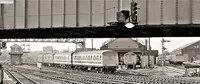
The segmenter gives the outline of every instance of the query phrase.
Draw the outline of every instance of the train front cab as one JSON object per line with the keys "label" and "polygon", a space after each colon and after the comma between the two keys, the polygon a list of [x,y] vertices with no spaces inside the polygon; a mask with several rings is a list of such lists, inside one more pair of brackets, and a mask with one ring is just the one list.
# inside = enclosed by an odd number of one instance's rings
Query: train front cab
{"label": "train front cab", "polygon": [[135,52],[131,51],[125,54],[124,55],[124,64],[126,65],[126,69],[136,69],[136,68],[138,64],[141,68],[141,57],[142,53],[140,52]]}

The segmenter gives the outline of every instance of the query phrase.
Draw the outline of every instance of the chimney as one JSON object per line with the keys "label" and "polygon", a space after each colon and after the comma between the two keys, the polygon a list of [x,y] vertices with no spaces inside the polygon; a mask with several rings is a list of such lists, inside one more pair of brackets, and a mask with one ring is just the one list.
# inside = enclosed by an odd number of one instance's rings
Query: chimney
{"label": "chimney", "polygon": [[145,50],[147,50],[148,44],[148,40],[146,38],[145,40]]}

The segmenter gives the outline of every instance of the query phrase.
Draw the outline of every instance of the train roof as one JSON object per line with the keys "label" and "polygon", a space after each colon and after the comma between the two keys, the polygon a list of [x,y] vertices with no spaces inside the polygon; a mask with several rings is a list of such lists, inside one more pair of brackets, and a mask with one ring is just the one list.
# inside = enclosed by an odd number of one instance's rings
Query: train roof
{"label": "train roof", "polygon": [[71,52],[65,52],[63,53],[56,53],[55,56],[58,55],[71,55],[73,53]]}
{"label": "train roof", "polygon": [[132,54],[137,55],[133,52],[128,52],[123,55]]}
{"label": "train roof", "polygon": [[109,52],[113,50],[95,50],[93,51],[87,51],[75,52],[75,54],[95,54],[93,53],[98,54],[103,54],[105,52]]}

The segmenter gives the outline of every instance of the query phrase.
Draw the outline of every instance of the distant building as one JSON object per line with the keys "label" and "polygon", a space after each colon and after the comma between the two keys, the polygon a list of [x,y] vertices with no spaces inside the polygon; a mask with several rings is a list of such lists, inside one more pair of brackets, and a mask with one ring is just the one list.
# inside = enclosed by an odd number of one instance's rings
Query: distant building
{"label": "distant building", "polygon": [[55,49],[54,51],[53,49],[53,53],[59,53],[59,51]]}
{"label": "distant building", "polygon": [[43,47],[43,53],[53,53],[53,47],[51,46],[46,46],[48,47]]}
{"label": "distant building", "polygon": [[200,51],[199,53],[200,49],[200,39],[199,41],[193,42],[180,47],[176,49],[171,52],[172,55],[176,55],[183,56],[185,59],[185,61],[200,60]]}

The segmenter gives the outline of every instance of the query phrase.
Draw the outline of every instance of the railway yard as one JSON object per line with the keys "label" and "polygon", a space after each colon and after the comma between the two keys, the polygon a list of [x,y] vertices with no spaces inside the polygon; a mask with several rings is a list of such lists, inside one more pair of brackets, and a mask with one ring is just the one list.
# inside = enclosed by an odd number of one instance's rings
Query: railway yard
{"label": "railway yard", "polygon": [[50,67],[44,67],[40,69],[35,66],[25,65],[21,65],[23,66],[6,66],[4,67],[4,71],[13,82],[5,83],[6,84],[15,84],[16,82],[20,84],[69,84],[118,84],[166,84],[200,84],[200,79],[198,78],[187,77],[183,77],[184,71],[183,69],[172,66],[158,67],[152,69],[148,69],[128,70],[120,70],[113,74],[108,74],[92,72],[89,72],[77,70],[65,69]]}
{"label": "railway yard", "polygon": [[[4,77],[4,83],[7,84],[200,84],[200,80],[199,71],[197,71],[199,67],[198,61],[191,62],[187,63],[189,61],[184,61],[183,56],[168,55],[169,58],[166,64],[162,65],[163,58],[155,59],[156,53],[151,56],[144,53],[136,51],[129,51],[123,54],[119,52],[112,50],[100,50],[69,52],[59,52],[53,53],[52,47],[45,47],[43,52],[35,54],[34,53],[30,54],[29,58],[28,63],[21,61],[27,58],[21,58],[23,54],[21,46],[14,44],[16,45],[11,46],[11,53],[10,51],[11,59],[9,63],[3,65]],[[123,41],[121,39],[116,40],[117,41]]]}

